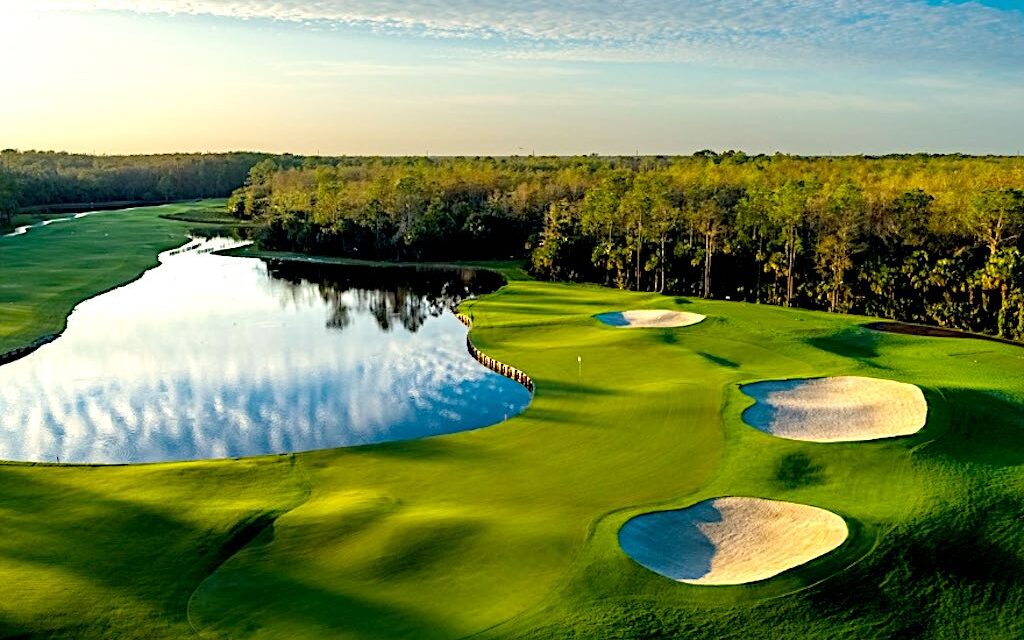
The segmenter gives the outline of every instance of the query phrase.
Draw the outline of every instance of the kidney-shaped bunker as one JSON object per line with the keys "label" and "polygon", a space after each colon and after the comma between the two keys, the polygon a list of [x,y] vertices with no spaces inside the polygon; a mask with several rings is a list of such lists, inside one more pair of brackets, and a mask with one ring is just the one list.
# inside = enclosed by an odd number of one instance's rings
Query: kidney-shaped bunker
{"label": "kidney-shaped bunker", "polygon": [[926,424],[928,410],[927,403],[920,388],[910,384],[888,380],[860,377],[839,377],[758,382],[741,387],[742,391],[757,401],[742,414],[746,423],[769,434],[788,439],[821,442],[861,441],[915,434]]}
{"label": "kidney-shaped bunker", "polygon": [[622,328],[670,328],[690,326],[705,320],[706,316],[700,314],[667,310],[631,310],[598,314],[596,318],[603,323],[612,326]]}
{"label": "kidney-shaped bunker", "polygon": [[619,532],[620,545],[631,558],[648,569],[677,581],[695,585],[738,585],[767,579],[819,557],[839,547],[848,537],[848,528],[843,518],[827,510],[806,505],[750,497],[722,497],[701,502],[684,509],[640,515],[628,521]]}

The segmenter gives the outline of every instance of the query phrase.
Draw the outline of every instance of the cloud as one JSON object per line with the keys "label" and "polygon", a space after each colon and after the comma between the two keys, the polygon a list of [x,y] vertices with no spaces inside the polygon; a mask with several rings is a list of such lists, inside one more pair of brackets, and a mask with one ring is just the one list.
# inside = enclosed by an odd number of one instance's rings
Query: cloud
{"label": "cloud", "polygon": [[760,112],[768,111],[809,112],[848,112],[905,113],[922,111],[922,106],[906,98],[894,99],[890,97],[874,97],[861,94],[819,91],[789,91],[783,92],[751,91],[727,95],[711,96],[666,96],[661,103],[678,106],[692,106],[705,108],[738,110],[748,110],[755,108]]}
{"label": "cloud", "polygon": [[962,91],[968,87],[964,82],[953,80],[949,78],[924,75],[922,76],[909,76],[902,81],[909,86],[944,91]]}
{"label": "cloud", "polygon": [[193,14],[245,19],[265,19],[326,26],[350,26],[450,39],[495,40],[517,56],[540,59],[646,61],[697,61],[756,66],[768,63],[875,63],[1012,69],[1024,65],[1024,13],[996,9],[973,2],[932,4],[921,0],[617,0],[518,0],[310,0],[41,0],[35,4],[51,9],[125,11],[152,14]]}
{"label": "cloud", "polygon": [[284,65],[280,67],[286,76],[304,78],[331,78],[364,77],[377,78],[400,77],[452,76],[459,77],[492,77],[496,75],[519,75],[534,78],[588,75],[587,70],[549,64],[535,65],[525,65],[505,60],[461,60],[449,59],[442,62],[422,62],[414,64],[404,64],[382,63],[371,61],[308,61],[297,64]]}

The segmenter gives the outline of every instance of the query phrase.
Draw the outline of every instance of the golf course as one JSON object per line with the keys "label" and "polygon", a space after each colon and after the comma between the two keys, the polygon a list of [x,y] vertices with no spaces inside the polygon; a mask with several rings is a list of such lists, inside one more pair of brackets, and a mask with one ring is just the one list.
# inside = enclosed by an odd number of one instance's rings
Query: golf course
{"label": "golf course", "polygon": [[[0,637],[95,638],[709,638],[1021,638],[1024,630],[1024,347],[968,338],[903,335],[868,328],[875,318],[531,279],[518,262],[464,263],[500,272],[508,282],[497,291],[463,302],[459,311],[472,319],[469,337],[479,351],[530,376],[536,389],[526,410],[490,427],[413,440],[264,456],[150,464],[92,465],[11,462],[0,464]],[[0,239],[0,355],[27,348],[60,334],[76,305],[137,279],[159,264],[158,254],[186,244],[194,231],[222,224],[223,199],[97,213]],[[785,503],[822,517],[820,549],[806,551],[799,563],[742,581],[738,569],[715,584],[658,574],[630,556],[626,533],[643,517],[717,504],[723,514],[755,512],[736,497],[759,499],[777,521]],[[352,264],[346,260],[269,252],[248,245],[227,255]],[[821,420],[821,429],[807,437],[789,423],[807,414]],[[837,431],[853,411],[864,432]],[[673,526],[691,526],[700,516],[672,517]],[[883,402],[892,388],[900,396],[897,410]],[[787,397],[807,381],[808,397]],[[885,431],[891,412],[900,423]]]}

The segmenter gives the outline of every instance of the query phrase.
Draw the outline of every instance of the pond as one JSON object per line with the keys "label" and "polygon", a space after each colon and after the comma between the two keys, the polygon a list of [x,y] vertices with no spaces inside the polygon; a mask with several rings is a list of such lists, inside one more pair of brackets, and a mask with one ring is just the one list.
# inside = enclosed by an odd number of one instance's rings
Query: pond
{"label": "pond", "polygon": [[161,256],[161,265],[134,282],[80,304],[70,316],[65,334],[26,357],[0,367],[0,460],[88,463],[132,463],[234,457],[309,450],[416,438],[484,427],[518,414],[532,399],[524,387],[481,366],[467,352],[465,328],[451,311],[460,300],[498,288],[500,276],[484,271],[326,265],[222,256],[211,252],[232,245],[227,239],[198,240]]}

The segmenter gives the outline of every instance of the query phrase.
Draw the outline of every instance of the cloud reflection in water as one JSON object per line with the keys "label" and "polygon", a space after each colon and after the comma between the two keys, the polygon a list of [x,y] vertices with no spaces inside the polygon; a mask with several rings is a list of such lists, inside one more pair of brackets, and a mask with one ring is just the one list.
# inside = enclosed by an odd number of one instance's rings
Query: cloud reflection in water
{"label": "cloud reflection in water", "polygon": [[448,310],[452,298],[478,286],[469,273],[309,266],[210,255],[207,251],[218,241],[191,242],[188,251],[161,256],[163,264],[129,285],[80,304],[69,318],[66,334],[22,360],[0,367],[0,458],[11,460],[115,463],[217,458],[297,451],[405,439],[483,427],[520,412],[529,402],[529,394],[515,383],[483,368],[466,352],[464,328]]}

